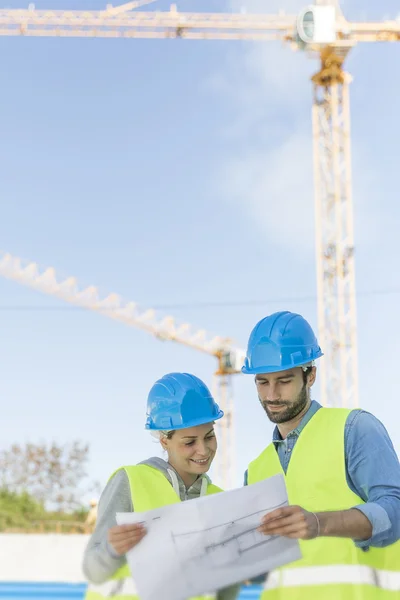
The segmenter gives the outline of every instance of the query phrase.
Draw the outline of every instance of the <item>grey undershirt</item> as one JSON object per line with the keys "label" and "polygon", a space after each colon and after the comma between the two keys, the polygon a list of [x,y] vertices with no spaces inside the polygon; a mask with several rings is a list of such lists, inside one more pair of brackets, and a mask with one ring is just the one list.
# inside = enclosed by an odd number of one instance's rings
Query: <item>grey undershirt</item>
{"label": "grey undershirt", "polygon": [[[100,498],[95,529],[88,543],[84,553],[82,568],[85,576],[91,583],[100,584],[110,579],[115,572],[126,563],[125,555],[117,556],[107,539],[108,530],[116,525],[116,512],[134,512],[132,502],[129,481],[125,471],[120,469],[108,482]],[[169,471],[174,471],[175,475],[174,479],[178,481],[180,499],[183,501],[198,498],[200,495],[203,478],[209,479],[207,475],[201,475],[188,490],[181,478],[165,460],[155,457],[141,463],[155,468],[164,474],[171,485],[174,485]],[[236,600],[241,586],[235,585],[219,591],[217,596],[218,600]]]}

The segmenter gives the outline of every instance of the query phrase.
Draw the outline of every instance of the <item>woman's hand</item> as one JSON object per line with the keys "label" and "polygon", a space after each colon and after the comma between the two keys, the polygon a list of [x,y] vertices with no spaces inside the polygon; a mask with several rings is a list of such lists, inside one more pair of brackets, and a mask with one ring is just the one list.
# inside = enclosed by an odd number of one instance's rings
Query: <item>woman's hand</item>
{"label": "woman's hand", "polygon": [[130,525],[123,525],[110,528],[108,532],[108,540],[115,552],[120,556],[125,554],[139,543],[146,534],[147,532],[145,528],[142,524],[132,524]]}

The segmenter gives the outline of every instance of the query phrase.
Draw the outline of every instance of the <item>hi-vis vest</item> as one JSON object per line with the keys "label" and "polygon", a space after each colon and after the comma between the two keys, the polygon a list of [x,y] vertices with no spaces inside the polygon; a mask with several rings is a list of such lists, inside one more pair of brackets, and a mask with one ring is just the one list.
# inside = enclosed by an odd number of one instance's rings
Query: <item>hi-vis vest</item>
{"label": "hi-vis vest", "polygon": [[[132,501],[135,512],[143,512],[164,506],[180,502],[180,499],[167,479],[160,471],[147,465],[125,466],[119,470],[125,470],[129,480]],[[139,600],[134,582],[128,564],[117,570],[110,580],[100,585],[89,584],[86,595],[84,600],[104,600],[108,598],[115,600]],[[223,490],[210,483],[207,488],[207,495],[220,492]],[[213,596],[204,596],[190,600],[204,600]]]}
{"label": "hi-vis vest", "polygon": [[[370,548],[366,551],[357,548],[351,539],[341,538],[320,537],[312,540],[299,540],[303,558],[284,567],[271,572],[267,578],[261,600],[400,600],[400,542],[384,548]],[[335,408],[320,408],[301,433],[295,445],[285,477],[290,504],[300,506],[309,511],[316,512],[346,510],[364,502],[349,489],[346,479],[344,443],[344,428],[350,410]],[[270,444],[248,467],[248,484],[254,483],[279,473],[284,474],[274,444]],[[379,457],[370,456],[379,470]]]}

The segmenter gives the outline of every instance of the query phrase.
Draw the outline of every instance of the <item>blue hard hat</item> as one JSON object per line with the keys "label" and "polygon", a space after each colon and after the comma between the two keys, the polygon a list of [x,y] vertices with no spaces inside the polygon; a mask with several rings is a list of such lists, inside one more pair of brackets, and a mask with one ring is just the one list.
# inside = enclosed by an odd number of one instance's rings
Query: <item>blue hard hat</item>
{"label": "blue hard hat", "polygon": [[187,428],[211,422],[221,418],[224,414],[215,401],[207,386],[196,376],[186,373],[169,373],[154,383],[149,393],[147,403],[147,416],[145,428],[149,430],[171,430]]}
{"label": "blue hard hat", "polygon": [[287,311],[281,311],[266,317],[259,321],[251,332],[248,343],[247,352],[242,370],[243,374],[273,373],[308,364],[323,355],[315,335],[310,325],[301,315]]}

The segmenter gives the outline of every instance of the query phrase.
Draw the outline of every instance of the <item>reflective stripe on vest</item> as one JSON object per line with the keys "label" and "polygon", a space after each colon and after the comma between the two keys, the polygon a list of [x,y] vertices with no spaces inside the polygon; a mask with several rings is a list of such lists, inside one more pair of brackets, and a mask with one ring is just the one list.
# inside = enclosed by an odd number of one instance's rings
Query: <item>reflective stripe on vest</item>
{"label": "reflective stripe on vest", "polygon": [[[136,599],[139,600],[136,587],[132,578],[132,577],[121,579],[114,579],[107,581],[102,584],[89,584],[87,589],[86,598],[90,600],[91,597],[96,598],[101,597],[106,599],[109,598],[114,598],[130,600]],[[216,593],[208,593],[201,597],[201,600],[216,600],[217,596]]]}
{"label": "reflective stripe on vest", "polygon": [[88,588],[88,592],[98,594],[105,598],[111,598],[116,596],[121,597],[133,597],[137,596],[137,590],[134,582],[131,576],[123,579],[112,579],[105,582],[101,584],[89,584]]}
{"label": "reflective stripe on vest", "polygon": [[315,585],[349,584],[358,585],[368,585],[390,591],[400,591],[400,572],[386,571],[360,565],[328,565],[326,566],[319,566],[295,568],[286,568],[281,571],[272,571],[268,576],[264,586],[264,590],[270,590],[281,587],[293,587]]}
{"label": "reflective stripe on vest", "polygon": [[[87,600],[98,598],[110,599],[129,600],[139,600],[137,593],[136,587],[132,578],[132,577],[121,579],[115,579],[107,581],[102,584],[94,585],[96,584],[89,584],[87,589],[86,596]],[[199,598],[198,600],[216,600],[218,594],[214,593],[208,593]],[[194,597],[192,600],[196,600]]]}

